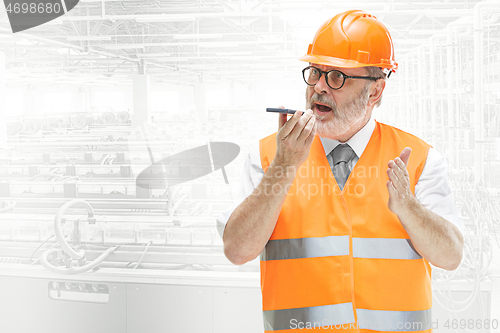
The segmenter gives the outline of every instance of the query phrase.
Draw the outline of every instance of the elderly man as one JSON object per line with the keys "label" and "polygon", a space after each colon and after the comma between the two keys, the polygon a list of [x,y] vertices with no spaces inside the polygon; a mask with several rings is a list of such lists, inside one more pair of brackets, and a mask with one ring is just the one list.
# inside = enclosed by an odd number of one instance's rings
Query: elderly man
{"label": "elderly man", "polygon": [[310,64],[302,71],[306,85],[306,112],[297,111],[288,121],[286,114],[279,114],[279,132],[260,140],[258,150],[250,153],[246,163],[241,194],[235,205],[218,219],[218,225],[223,233],[224,253],[233,264],[241,265],[260,256],[262,292],[265,330],[271,332],[313,328],[355,332],[388,331],[432,332],[431,264],[449,270],[456,269],[461,262],[463,247],[462,222],[446,180],[446,162],[442,156],[421,139],[398,129],[375,121],[372,117],[373,108],[380,104],[387,77],[397,69],[391,37],[385,26],[373,16],[361,11],[348,11],[331,18],[320,27],[306,55],[300,59]]}

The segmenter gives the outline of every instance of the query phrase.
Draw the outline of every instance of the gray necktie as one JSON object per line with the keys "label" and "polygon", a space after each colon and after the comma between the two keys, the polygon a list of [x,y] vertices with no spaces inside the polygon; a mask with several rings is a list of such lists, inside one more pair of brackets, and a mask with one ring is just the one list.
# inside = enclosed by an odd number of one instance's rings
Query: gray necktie
{"label": "gray necktie", "polygon": [[334,149],[333,149],[331,153],[333,162],[332,171],[337,182],[341,190],[342,190],[348,177],[349,177],[350,171],[348,166],[348,162],[355,156],[355,152],[352,149],[348,144],[340,144]]}

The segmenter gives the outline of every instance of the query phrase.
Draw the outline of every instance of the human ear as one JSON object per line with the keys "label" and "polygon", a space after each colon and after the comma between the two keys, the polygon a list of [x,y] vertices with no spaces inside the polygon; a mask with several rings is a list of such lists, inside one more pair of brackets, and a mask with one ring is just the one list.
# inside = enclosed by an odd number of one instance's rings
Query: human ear
{"label": "human ear", "polygon": [[381,97],[382,95],[383,90],[385,89],[385,85],[386,83],[384,79],[379,79],[373,84],[371,86],[369,90],[368,105],[368,106],[372,106],[376,104]]}

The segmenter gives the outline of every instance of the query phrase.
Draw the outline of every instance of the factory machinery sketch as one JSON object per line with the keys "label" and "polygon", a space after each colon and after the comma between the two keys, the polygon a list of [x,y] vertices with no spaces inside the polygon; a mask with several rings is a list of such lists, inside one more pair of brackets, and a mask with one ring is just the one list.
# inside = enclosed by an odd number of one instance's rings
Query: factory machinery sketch
{"label": "factory machinery sketch", "polygon": [[[263,124],[250,106],[207,107],[203,112],[214,117],[168,118],[159,113],[148,114],[149,118],[129,110],[95,111],[16,115],[6,112],[6,140],[0,161],[0,311],[10,314],[0,320],[0,332],[243,332],[263,332],[259,258],[241,266],[232,265],[224,256],[222,239],[216,228],[215,218],[231,206],[239,187],[241,170],[249,149],[258,139],[276,130],[277,123]],[[430,11],[410,0],[414,14],[412,22],[417,28],[420,20],[427,21],[433,33],[398,29],[393,34],[397,51],[401,49],[400,71],[389,80],[381,109],[375,111],[375,118],[422,137],[447,158],[449,171],[448,178],[465,223],[465,247],[462,265],[453,272],[433,267],[433,320],[437,332],[500,332],[500,4],[496,1],[471,1],[468,7],[455,11],[446,7],[447,2],[423,1],[421,5],[439,9],[442,15],[427,15]],[[212,153],[215,142],[230,143],[240,148],[219,165]],[[196,147],[207,147],[207,157],[185,164],[171,158]],[[389,22],[399,14],[391,4],[373,2],[364,4]],[[240,27],[238,32],[252,33],[248,28],[258,21],[245,22],[250,16],[234,17],[224,17],[225,28]],[[138,176],[157,161],[169,161],[157,168],[149,169],[160,186],[139,186]],[[154,63],[139,68],[161,77],[168,68]],[[224,71],[206,72],[206,85],[217,74],[216,80],[226,80]],[[259,88],[247,90],[250,101],[258,105]],[[259,12],[267,23],[273,20],[272,10]],[[78,22],[78,6],[65,24]],[[15,72],[18,60],[10,60],[6,68]],[[5,50],[8,59],[15,59],[16,51],[10,52],[7,43]],[[184,73],[172,72],[171,80],[178,80],[190,70]],[[482,322],[482,328],[468,326],[470,320]],[[102,2],[91,2],[86,5],[93,10]],[[194,83],[195,95],[205,90]],[[264,75],[279,75],[263,67]],[[182,22],[171,26],[184,32]],[[291,53],[285,37],[284,50]],[[223,62],[224,69],[237,67]],[[240,11],[255,8],[241,5]],[[109,5],[108,10],[114,10],[117,2]],[[274,29],[291,29],[275,24]],[[254,81],[259,73],[255,72],[249,78]],[[274,1],[263,2],[272,8]],[[405,2],[394,1],[402,8]],[[289,66],[286,79],[294,67]],[[442,13],[450,10],[450,18]]]}

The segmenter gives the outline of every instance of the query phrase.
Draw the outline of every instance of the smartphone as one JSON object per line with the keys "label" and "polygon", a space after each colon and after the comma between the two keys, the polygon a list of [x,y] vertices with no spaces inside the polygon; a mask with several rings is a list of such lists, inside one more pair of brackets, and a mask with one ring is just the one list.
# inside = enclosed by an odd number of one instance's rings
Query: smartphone
{"label": "smartphone", "polygon": [[266,111],[269,112],[275,112],[282,113],[291,114],[293,115],[297,110],[288,109],[276,108],[266,108]]}

